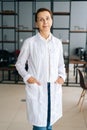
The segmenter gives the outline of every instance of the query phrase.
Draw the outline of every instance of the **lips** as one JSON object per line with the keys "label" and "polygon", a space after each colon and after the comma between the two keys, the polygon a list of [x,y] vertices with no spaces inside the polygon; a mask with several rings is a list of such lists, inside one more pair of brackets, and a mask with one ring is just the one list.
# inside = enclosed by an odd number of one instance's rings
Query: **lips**
{"label": "lips", "polygon": [[48,26],[43,26],[44,28],[48,28]]}

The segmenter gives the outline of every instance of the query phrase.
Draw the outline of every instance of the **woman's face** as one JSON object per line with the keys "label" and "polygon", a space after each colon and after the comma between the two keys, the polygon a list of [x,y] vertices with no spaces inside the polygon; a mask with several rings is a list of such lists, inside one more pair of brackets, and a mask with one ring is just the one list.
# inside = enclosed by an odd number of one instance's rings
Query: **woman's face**
{"label": "woman's face", "polygon": [[37,16],[37,19],[36,26],[39,30],[41,32],[49,32],[52,25],[52,19],[50,13],[47,11],[42,11],[44,12],[39,12]]}

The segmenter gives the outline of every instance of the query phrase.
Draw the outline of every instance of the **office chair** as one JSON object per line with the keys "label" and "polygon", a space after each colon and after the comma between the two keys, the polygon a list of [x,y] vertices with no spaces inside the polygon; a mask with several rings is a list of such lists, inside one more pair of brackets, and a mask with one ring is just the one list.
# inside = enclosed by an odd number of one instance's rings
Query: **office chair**
{"label": "office chair", "polygon": [[82,89],[82,91],[77,105],[81,104],[80,105],[80,111],[82,111],[83,104],[85,97],[85,95],[87,91],[87,77],[85,78],[82,73],[80,69],[77,68],[77,71],[79,75],[80,85]]}

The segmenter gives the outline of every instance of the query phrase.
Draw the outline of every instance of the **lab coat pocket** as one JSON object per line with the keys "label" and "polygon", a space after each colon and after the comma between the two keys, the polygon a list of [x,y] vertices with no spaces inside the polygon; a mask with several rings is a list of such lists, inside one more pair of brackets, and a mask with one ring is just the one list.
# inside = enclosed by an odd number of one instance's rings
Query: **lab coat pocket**
{"label": "lab coat pocket", "polygon": [[60,93],[62,90],[61,84],[57,83],[55,83],[55,86],[58,93]]}
{"label": "lab coat pocket", "polygon": [[40,89],[42,89],[42,86],[40,86],[35,83],[36,84],[30,84],[27,86],[26,87],[26,99],[27,109],[28,115],[31,115],[29,116],[30,120],[34,120],[35,122],[35,119],[38,123],[38,119],[39,113],[41,110],[41,105],[40,100],[41,98]]}
{"label": "lab coat pocket", "polygon": [[51,83],[51,88],[50,86],[51,90],[51,123],[52,123],[54,119],[55,121],[59,119],[62,115],[62,95],[61,97],[62,92],[62,88],[60,84],[56,83],[52,82],[54,83]]}
{"label": "lab coat pocket", "polygon": [[61,84],[55,83],[56,91],[56,99],[59,101],[57,103],[61,102],[62,96],[62,88]]}
{"label": "lab coat pocket", "polygon": [[26,92],[27,98],[34,100],[36,100],[38,95],[38,90],[39,88],[38,87],[40,86],[35,83],[33,84],[28,84],[26,87]]}
{"label": "lab coat pocket", "polygon": [[55,109],[59,109],[60,112],[62,109],[62,88],[61,84],[56,83],[56,105]]}

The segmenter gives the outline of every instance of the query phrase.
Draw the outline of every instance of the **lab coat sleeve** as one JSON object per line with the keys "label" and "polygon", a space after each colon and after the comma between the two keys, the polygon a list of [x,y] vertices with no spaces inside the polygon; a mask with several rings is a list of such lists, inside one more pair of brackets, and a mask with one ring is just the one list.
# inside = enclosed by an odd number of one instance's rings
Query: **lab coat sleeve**
{"label": "lab coat sleeve", "polygon": [[63,51],[62,42],[60,45],[60,51],[59,60],[58,71],[58,75],[63,78],[64,82],[66,78],[65,67],[63,55]]}
{"label": "lab coat sleeve", "polygon": [[29,45],[28,40],[25,40],[25,41],[22,47],[19,55],[17,61],[15,65],[18,72],[21,76],[23,79],[26,84],[27,82],[27,81],[31,76],[28,72],[27,70],[26,72],[25,65],[29,57]]}

